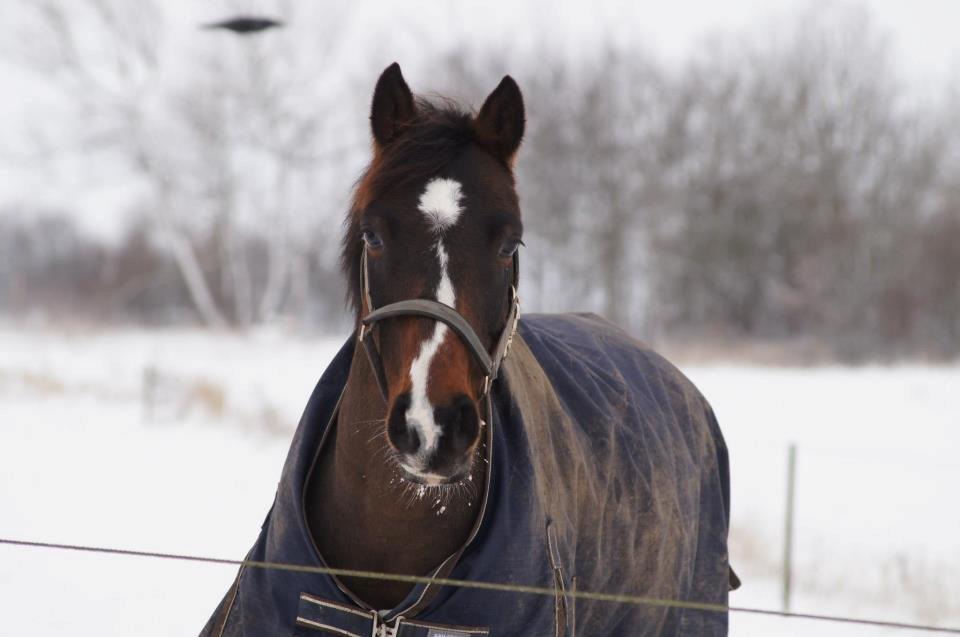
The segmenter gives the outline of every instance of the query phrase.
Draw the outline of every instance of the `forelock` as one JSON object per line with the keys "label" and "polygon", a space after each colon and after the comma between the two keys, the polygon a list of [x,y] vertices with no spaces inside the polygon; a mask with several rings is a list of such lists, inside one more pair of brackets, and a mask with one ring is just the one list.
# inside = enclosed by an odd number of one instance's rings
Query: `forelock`
{"label": "forelock", "polygon": [[473,139],[472,125],[473,115],[465,111],[451,100],[441,99],[433,102],[417,97],[417,113],[414,119],[402,132],[395,141],[375,151],[375,156],[359,181],[354,195],[353,212],[362,211],[371,202],[384,196],[387,192],[425,182],[440,173]]}
{"label": "forelock", "polygon": [[451,100],[439,98],[434,101],[417,98],[417,115],[396,140],[384,147],[376,149],[372,160],[357,183],[342,245],[341,266],[348,279],[347,284],[348,300],[356,310],[360,305],[358,283],[360,274],[359,265],[362,246],[358,221],[359,214],[371,203],[393,190],[416,185],[426,185],[427,181],[439,174],[471,143],[473,115]]}

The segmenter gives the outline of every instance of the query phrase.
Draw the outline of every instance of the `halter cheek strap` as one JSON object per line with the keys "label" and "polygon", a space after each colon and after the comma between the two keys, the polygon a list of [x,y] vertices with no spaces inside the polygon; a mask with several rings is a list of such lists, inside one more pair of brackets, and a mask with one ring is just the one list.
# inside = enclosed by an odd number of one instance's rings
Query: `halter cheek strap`
{"label": "halter cheek strap", "polygon": [[[398,316],[417,316],[443,322],[460,338],[485,375],[478,396],[482,422],[486,422],[486,461],[493,464],[493,412],[491,396],[491,384],[497,377],[502,363],[508,354],[518,326],[520,306],[517,290],[519,274],[518,255],[513,256],[513,279],[510,292],[510,305],[506,321],[492,352],[488,352],[471,326],[455,309],[433,300],[409,299],[374,309],[370,293],[367,251],[364,245],[361,260],[361,292],[367,314],[361,320],[358,338],[364,347],[384,402],[388,402],[389,391],[381,355],[373,334],[374,329],[379,321]],[[449,576],[462,553],[476,535],[484,517],[490,485],[491,473],[487,470],[481,508],[469,537],[462,547],[446,559],[433,573],[433,577],[444,578]],[[429,583],[413,606],[399,611],[400,615],[412,616],[428,605],[438,592],[439,588]],[[406,635],[402,626],[398,625],[401,634]]]}
{"label": "halter cheek strap", "polygon": [[368,314],[362,318],[358,337],[366,352],[383,399],[388,402],[389,391],[383,361],[373,335],[373,329],[379,321],[400,316],[414,316],[432,319],[444,323],[460,338],[482,370],[484,377],[478,400],[483,401],[488,395],[492,382],[497,378],[501,364],[508,354],[519,321],[520,305],[517,290],[519,274],[518,254],[513,256],[513,280],[510,293],[510,307],[505,325],[492,352],[487,351],[476,333],[464,317],[451,307],[436,301],[424,299],[408,299],[374,309],[370,295],[367,250],[364,245],[361,258],[361,292]]}

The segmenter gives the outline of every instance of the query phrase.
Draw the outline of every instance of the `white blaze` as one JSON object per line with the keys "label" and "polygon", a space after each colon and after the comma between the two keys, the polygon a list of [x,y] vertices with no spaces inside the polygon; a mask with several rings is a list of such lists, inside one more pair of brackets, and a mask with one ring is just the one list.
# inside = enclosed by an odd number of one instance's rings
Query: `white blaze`
{"label": "white blaze", "polygon": [[[443,232],[455,225],[462,211],[460,203],[462,196],[460,183],[450,179],[436,178],[429,182],[419,200],[419,209],[426,217],[437,237],[434,248],[440,267],[440,280],[433,296],[439,302],[455,309],[455,292],[448,274],[448,256],[442,238]],[[441,434],[440,428],[434,420],[434,409],[427,396],[427,387],[431,363],[449,331],[445,323],[437,321],[431,336],[421,344],[421,350],[411,364],[411,403],[405,415],[409,426],[416,428],[423,443],[420,453],[428,453],[434,449]]]}

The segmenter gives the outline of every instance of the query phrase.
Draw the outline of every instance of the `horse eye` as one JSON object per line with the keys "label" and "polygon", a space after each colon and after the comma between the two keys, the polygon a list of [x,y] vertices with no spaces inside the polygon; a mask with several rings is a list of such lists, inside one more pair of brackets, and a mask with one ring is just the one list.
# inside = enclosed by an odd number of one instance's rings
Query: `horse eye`
{"label": "horse eye", "polygon": [[498,255],[502,258],[511,258],[517,251],[522,242],[520,239],[509,239],[502,244]]}
{"label": "horse eye", "polygon": [[364,230],[362,236],[364,242],[368,248],[375,249],[381,248],[383,246],[383,242],[381,238],[374,232],[370,230]]}

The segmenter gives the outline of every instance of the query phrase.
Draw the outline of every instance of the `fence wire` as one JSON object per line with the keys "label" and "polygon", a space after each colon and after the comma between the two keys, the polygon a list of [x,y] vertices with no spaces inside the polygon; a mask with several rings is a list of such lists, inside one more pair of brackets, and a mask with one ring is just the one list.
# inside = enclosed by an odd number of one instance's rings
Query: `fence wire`
{"label": "fence wire", "polygon": [[[126,556],[277,570],[409,583],[413,584],[432,583],[442,586],[453,586],[520,594],[555,596],[555,589],[535,586],[407,575],[276,562],[219,558],[213,557],[127,549],[0,538],[0,545],[83,552],[105,555]],[[791,612],[681,600],[674,600],[628,595],[575,590],[565,593],[569,598],[608,602],[676,608],[725,613],[729,612],[808,620],[930,632],[944,634],[960,634],[960,626],[956,628],[835,615]]]}

